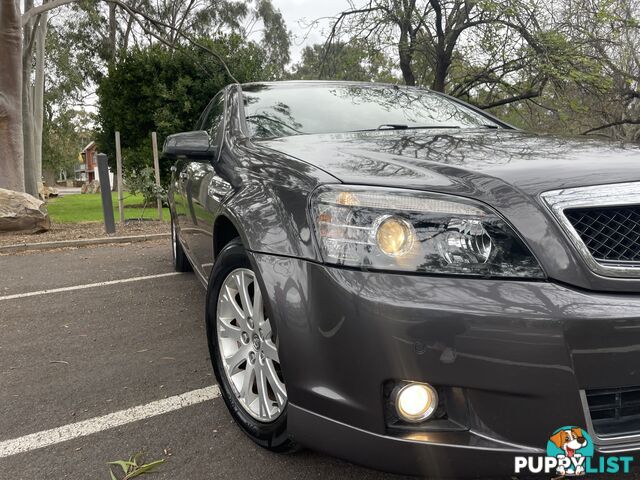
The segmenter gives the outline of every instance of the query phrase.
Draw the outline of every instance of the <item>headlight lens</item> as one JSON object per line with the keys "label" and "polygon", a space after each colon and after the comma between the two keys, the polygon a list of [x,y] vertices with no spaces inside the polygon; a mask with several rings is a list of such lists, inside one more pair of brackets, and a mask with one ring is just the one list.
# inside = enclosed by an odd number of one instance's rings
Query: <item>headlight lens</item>
{"label": "headlight lens", "polygon": [[317,239],[325,262],[354,267],[445,274],[457,274],[502,277],[544,278],[544,274],[537,261],[510,226],[489,207],[461,197],[408,190],[357,186],[327,185],[315,190],[311,203],[311,210]]}

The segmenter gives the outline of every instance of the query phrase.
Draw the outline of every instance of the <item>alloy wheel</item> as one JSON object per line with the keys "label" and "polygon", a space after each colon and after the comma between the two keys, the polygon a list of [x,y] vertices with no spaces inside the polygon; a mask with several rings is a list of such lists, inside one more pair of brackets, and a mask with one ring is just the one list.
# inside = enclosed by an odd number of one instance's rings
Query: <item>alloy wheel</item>
{"label": "alloy wheel", "polygon": [[237,399],[244,410],[258,421],[267,423],[275,421],[283,411],[287,401],[287,395],[280,367],[278,352],[270,320],[266,317],[261,290],[251,269],[239,268],[230,272],[223,282],[218,295],[216,315],[216,326],[218,342],[223,369]]}

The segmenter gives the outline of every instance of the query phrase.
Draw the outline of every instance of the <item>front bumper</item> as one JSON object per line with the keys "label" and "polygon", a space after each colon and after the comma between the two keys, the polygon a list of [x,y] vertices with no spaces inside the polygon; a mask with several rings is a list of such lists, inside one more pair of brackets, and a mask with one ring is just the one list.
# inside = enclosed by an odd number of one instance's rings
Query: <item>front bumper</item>
{"label": "front bumper", "polygon": [[[556,283],[454,278],[368,272],[328,267],[297,259],[255,253],[250,254],[269,300],[270,315],[275,319],[280,343],[280,358],[290,400],[289,430],[298,442],[371,467],[402,473],[457,477],[513,474],[514,455],[543,455],[549,435],[564,425],[588,426],[580,394],[581,390],[640,385],[640,294],[603,294],[576,290]],[[421,381],[449,390],[457,400],[447,404],[449,418],[464,426],[463,431],[445,432],[431,431],[395,432],[385,424],[383,384],[391,379]]]}

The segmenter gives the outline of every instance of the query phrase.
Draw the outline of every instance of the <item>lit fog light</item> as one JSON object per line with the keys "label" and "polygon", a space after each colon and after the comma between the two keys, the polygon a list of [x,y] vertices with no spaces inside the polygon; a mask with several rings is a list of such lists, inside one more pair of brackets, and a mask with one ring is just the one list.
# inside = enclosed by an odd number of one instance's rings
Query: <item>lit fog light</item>
{"label": "lit fog light", "polygon": [[437,393],[434,388],[429,385],[420,383],[411,383],[402,387],[398,392],[396,396],[396,409],[400,418],[406,422],[415,423],[423,421],[431,417],[437,408],[438,400]]}

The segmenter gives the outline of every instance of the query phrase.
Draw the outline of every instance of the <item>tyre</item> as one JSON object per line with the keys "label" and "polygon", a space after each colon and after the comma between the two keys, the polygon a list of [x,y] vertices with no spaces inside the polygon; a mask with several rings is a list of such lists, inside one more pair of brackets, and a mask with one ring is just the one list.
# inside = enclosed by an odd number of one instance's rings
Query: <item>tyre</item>
{"label": "tyre", "polygon": [[191,265],[187,257],[177,236],[177,234],[174,220],[172,217],[171,222],[171,233],[172,253],[172,257],[175,271],[180,272],[188,272],[192,271]]}
{"label": "tyre", "polygon": [[278,452],[290,452],[297,448],[287,435],[287,394],[279,363],[277,334],[265,310],[262,293],[248,258],[240,241],[236,239],[229,243],[219,254],[212,271],[207,294],[207,333],[211,360],[222,396],[232,416],[244,432],[257,444],[267,449]]}

